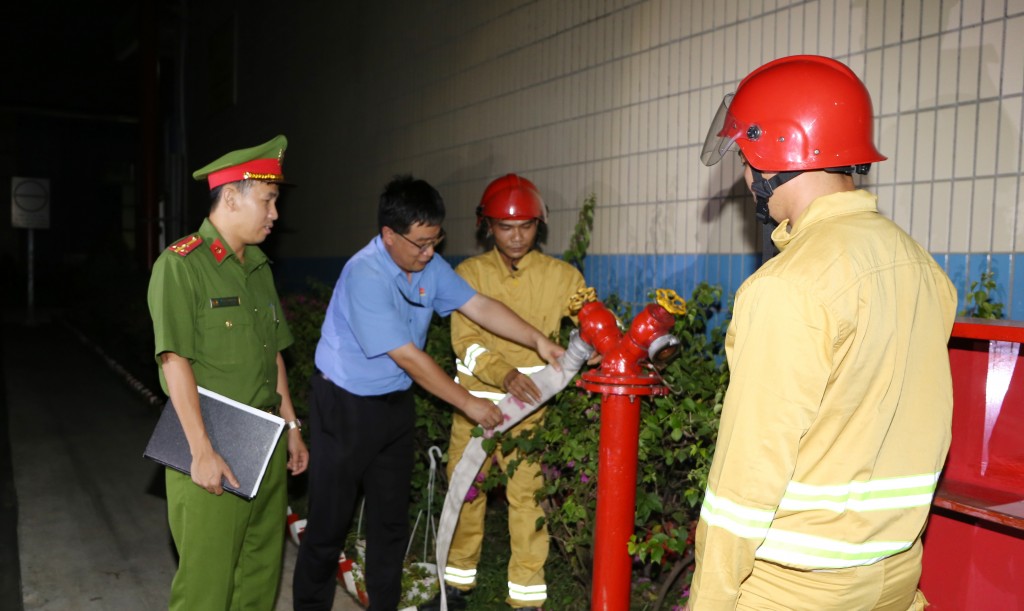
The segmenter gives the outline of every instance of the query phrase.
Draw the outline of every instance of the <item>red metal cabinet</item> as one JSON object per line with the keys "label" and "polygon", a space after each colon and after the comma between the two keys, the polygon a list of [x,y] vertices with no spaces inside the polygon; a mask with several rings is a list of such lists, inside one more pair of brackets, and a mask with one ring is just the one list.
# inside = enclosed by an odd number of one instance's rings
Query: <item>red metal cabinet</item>
{"label": "red metal cabinet", "polygon": [[954,403],[951,447],[924,538],[924,555],[921,588],[931,604],[928,611],[993,610],[1003,611],[1024,610],[1024,353],[1020,350],[1024,339],[1024,323],[958,318],[948,347],[953,378]]}

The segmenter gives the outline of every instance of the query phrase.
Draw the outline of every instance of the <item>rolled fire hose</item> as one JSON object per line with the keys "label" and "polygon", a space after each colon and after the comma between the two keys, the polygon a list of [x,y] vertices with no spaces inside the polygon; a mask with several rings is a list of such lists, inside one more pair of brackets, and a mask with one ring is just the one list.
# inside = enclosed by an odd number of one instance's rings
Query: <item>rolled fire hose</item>
{"label": "rolled fire hose", "polygon": [[[466,495],[476,476],[482,467],[487,455],[483,448],[483,437],[473,437],[469,442],[451,477],[441,514],[436,539],[436,555],[441,597],[441,611],[448,611],[443,578],[443,572],[447,562],[452,539]],[[565,352],[558,360],[562,371],[557,371],[550,365],[530,376],[542,394],[540,400],[534,404],[524,403],[509,393],[496,405],[505,416],[504,422],[492,431],[503,432],[511,428],[535,411],[569,383],[593,352],[593,348],[580,338],[577,331],[573,331]]]}

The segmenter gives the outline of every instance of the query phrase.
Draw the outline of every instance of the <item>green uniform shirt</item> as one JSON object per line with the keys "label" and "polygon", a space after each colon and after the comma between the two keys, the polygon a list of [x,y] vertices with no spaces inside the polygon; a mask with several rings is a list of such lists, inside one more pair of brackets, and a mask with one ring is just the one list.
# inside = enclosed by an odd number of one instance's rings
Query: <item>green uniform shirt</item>
{"label": "green uniform shirt", "polygon": [[[277,353],[290,345],[294,340],[285,320],[266,255],[256,246],[245,247],[245,262],[241,263],[210,221],[206,219],[197,233],[164,251],[154,265],[148,291],[148,303],[154,326],[155,349],[158,365],[160,353],[172,352],[190,361],[198,385],[257,408],[272,409],[280,404],[281,398],[277,391]],[[165,394],[168,390],[161,368],[160,381]]]}

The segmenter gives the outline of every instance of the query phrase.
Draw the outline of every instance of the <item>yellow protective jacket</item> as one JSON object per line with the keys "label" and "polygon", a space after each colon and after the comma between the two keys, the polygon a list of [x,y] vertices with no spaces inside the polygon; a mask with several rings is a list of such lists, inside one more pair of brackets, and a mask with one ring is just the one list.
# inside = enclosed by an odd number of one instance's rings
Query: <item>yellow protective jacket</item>
{"label": "yellow protective jacket", "polygon": [[[508,270],[497,250],[493,248],[486,253],[467,259],[457,266],[456,272],[480,293],[504,303],[518,315],[549,337],[559,330],[562,318],[569,315],[569,299],[586,284],[579,271],[569,264],[536,251],[531,251],[519,261],[516,272]],[[454,312],[452,318],[452,343],[457,359],[457,381],[474,395],[497,401],[505,395],[502,386],[505,376],[512,367],[529,374],[540,369],[547,363],[531,349],[487,332],[460,313]]]}
{"label": "yellow protective jacket", "polygon": [[691,610],[731,609],[756,559],[798,569],[834,569],[871,564],[910,548],[922,533],[950,440],[952,387],[947,347],[957,304],[956,290],[928,252],[877,210],[876,198],[863,190],[832,194],[812,201],[791,233],[784,221],[771,235],[781,252],[743,283],[738,291],[725,345],[731,376],[722,414],[719,435],[696,536],[696,567],[691,590]]}

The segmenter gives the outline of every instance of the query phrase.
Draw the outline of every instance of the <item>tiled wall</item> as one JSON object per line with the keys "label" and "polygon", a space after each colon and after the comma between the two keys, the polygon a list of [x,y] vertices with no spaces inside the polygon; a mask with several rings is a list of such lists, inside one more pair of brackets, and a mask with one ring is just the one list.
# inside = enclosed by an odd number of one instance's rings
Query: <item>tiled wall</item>
{"label": "tiled wall", "polygon": [[1010,316],[1024,320],[1024,261],[1016,253],[1024,243],[1022,205],[1022,121],[1024,114],[1024,0],[532,0],[423,2],[419,0],[375,2],[360,12],[358,108],[368,123],[358,138],[361,154],[352,171],[355,195],[373,201],[387,177],[405,170],[432,180],[450,203],[448,256],[472,255],[473,209],[487,181],[508,171],[523,173],[539,185],[551,210],[548,252],[560,253],[566,246],[582,200],[593,192],[598,206],[586,277],[600,291],[642,301],[647,289],[668,285],[687,295],[697,281],[707,280],[733,291],[758,263],[762,237],[734,160],[706,169],[697,158],[707,127],[722,98],[752,69],[776,57],[800,53],[826,54],[847,63],[864,79],[875,101],[877,145],[891,159],[875,166],[861,184],[879,194],[881,208],[932,252],[963,292],[986,269],[993,269]]}

